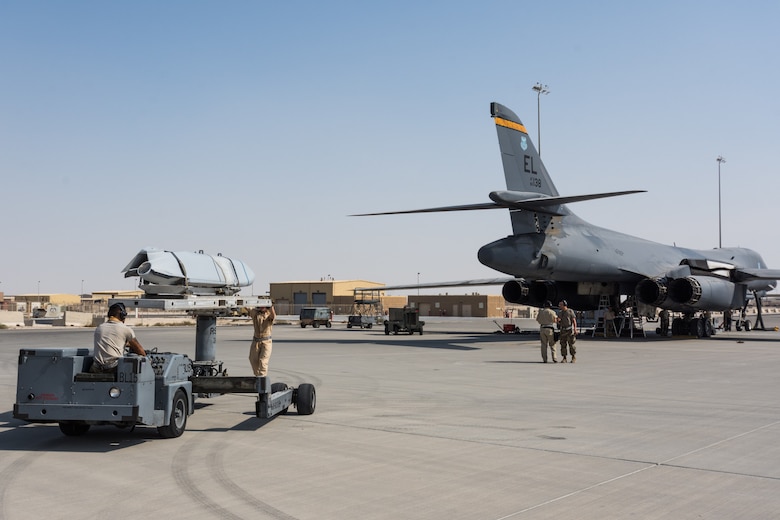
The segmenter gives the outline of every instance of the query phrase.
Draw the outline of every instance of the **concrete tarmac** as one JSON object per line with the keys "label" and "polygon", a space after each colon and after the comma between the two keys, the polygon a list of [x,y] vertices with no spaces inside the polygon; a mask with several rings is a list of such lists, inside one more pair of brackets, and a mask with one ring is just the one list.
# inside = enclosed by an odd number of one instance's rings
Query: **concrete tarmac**
{"label": "concrete tarmac", "polygon": [[[711,519],[776,518],[780,507],[780,407],[777,400],[780,332],[724,332],[708,340],[650,337],[631,339],[578,338],[577,364],[542,364],[535,335],[496,334],[492,321],[449,319],[428,323],[424,335],[386,335],[380,330],[275,326],[270,376],[274,382],[313,383],[318,393],[315,414],[301,417],[294,412],[265,421],[254,417],[254,395],[229,395],[199,400],[182,437],[162,440],[154,428],[94,427],[83,437],[64,437],[56,425],[30,425],[12,418],[19,348],[91,347],[92,329],[0,330],[0,520],[127,517],[261,519],[503,519],[706,518]],[[250,326],[217,328],[217,354],[231,375],[249,375]],[[135,328],[140,341],[146,347],[194,355],[195,327]]]}

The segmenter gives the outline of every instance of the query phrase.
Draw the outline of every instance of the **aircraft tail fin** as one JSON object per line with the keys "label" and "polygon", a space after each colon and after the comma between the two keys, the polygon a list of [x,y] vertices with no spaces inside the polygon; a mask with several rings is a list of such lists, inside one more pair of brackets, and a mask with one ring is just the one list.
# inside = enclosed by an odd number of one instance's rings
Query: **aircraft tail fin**
{"label": "aircraft tail fin", "polygon": [[[537,193],[543,196],[558,197],[559,194],[548,173],[525,127],[518,116],[513,111],[494,101],[491,105],[491,115],[494,119],[496,126],[507,190],[528,193]],[[534,233],[541,232],[546,227],[546,223],[540,223],[538,217],[533,211],[511,211],[513,230],[515,234]],[[563,206],[553,213],[562,214],[569,214],[568,210]]]}

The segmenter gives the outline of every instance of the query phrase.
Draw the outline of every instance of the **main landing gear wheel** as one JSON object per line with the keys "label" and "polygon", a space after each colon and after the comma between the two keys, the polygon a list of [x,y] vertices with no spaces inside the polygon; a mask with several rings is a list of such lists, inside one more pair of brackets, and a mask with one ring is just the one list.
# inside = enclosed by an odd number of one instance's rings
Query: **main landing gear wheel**
{"label": "main landing gear wheel", "polygon": [[672,326],[671,328],[672,332],[672,336],[678,336],[682,335],[687,332],[685,328],[684,320],[680,318],[674,318],[672,321]]}
{"label": "main landing gear wheel", "polygon": [[697,318],[699,319],[694,319],[690,321],[690,335],[695,337],[700,338],[704,337],[705,329],[704,318]]}
{"label": "main landing gear wheel", "polygon": [[166,426],[158,427],[158,433],[165,438],[175,438],[181,436],[185,430],[188,416],[188,400],[184,390],[178,389],[175,394],[172,401],[170,423]]}
{"label": "main landing gear wheel", "polygon": [[710,337],[714,335],[714,329],[711,321],[707,319],[704,319],[705,323],[704,324],[704,333],[705,337]]}

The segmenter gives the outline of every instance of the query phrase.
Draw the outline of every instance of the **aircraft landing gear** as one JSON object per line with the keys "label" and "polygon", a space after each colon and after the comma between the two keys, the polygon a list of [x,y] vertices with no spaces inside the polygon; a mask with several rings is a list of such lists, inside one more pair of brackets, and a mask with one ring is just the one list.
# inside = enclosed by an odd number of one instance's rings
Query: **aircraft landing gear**
{"label": "aircraft landing gear", "polygon": [[681,336],[690,335],[698,338],[711,337],[714,333],[714,328],[711,320],[706,314],[698,317],[691,314],[687,314],[682,317],[677,317],[672,320],[672,336]]}

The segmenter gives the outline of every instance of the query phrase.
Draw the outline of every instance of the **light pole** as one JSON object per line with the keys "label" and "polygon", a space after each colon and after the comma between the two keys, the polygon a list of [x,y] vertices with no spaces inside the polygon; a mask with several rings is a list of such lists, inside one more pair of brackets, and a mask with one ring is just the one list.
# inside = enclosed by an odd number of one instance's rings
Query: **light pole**
{"label": "light pole", "polygon": [[418,294],[419,297],[420,291],[419,285],[420,283],[420,272],[418,272],[417,275]]}
{"label": "light pole", "polygon": [[718,209],[719,231],[719,248],[723,247],[722,246],[722,235],[721,212],[721,164],[726,162],[725,158],[719,155],[716,160],[718,163]]}
{"label": "light pole", "polygon": [[537,146],[540,157],[541,155],[540,130],[540,98],[541,94],[549,94],[549,89],[547,85],[544,85],[539,82],[537,82],[531,89],[537,92],[537,129],[538,131]]}

